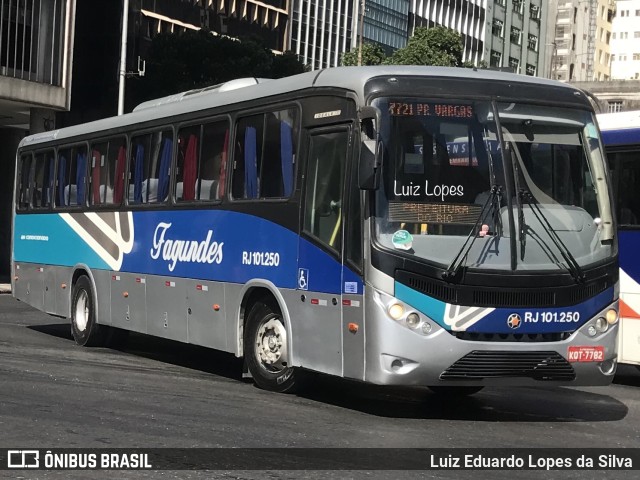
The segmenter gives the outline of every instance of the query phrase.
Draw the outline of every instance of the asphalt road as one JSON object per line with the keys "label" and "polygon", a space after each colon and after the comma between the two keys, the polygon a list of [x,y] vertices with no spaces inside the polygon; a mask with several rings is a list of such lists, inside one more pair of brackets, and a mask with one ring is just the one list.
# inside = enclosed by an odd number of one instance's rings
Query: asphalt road
{"label": "asphalt road", "polygon": [[[640,372],[631,367],[621,368],[614,386],[591,388],[488,388],[465,400],[444,402],[424,389],[381,388],[322,376],[314,377],[311,388],[297,396],[267,393],[241,380],[241,363],[232,356],[201,348],[134,334],[125,349],[83,348],[74,345],[67,321],[41,313],[7,295],[0,295],[0,448],[123,447],[421,447],[495,447],[507,449],[518,447],[640,447]],[[638,472],[581,471],[543,472],[459,472],[453,471],[397,472],[242,471],[104,472],[0,471],[0,478],[219,478],[242,479],[283,478],[568,478],[638,478]]]}

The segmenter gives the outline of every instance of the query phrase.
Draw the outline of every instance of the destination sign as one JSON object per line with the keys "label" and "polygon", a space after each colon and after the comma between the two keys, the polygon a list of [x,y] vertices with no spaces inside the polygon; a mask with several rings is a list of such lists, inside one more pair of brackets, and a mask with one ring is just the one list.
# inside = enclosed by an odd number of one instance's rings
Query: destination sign
{"label": "destination sign", "polygon": [[391,116],[426,116],[448,118],[472,118],[474,113],[473,106],[469,105],[427,103],[417,102],[389,102],[388,111]]}
{"label": "destination sign", "polygon": [[458,224],[475,224],[483,207],[475,204],[433,203],[403,202],[389,202],[389,222],[423,223]]}

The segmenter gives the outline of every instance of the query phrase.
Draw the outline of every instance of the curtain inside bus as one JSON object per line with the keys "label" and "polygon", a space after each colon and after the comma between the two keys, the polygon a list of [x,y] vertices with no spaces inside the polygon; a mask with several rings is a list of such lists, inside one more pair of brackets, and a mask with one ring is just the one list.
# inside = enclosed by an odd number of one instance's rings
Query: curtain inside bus
{"label": "curtain inside bus", "polygon": [[86,153],[78,153],[76,157],[76,184],[77,188],[76,205],[84,205],[85,201],[85,197],[86,161]]}
{"label": "curtain inside bus", "polygon": [[168,138],[165,138],[163,144],[158,182],[157,201],[162,203],[166,200],[168,193],[170,176],[172,145],[172,140]]}
{"label": "curtain inside bus", "polygon": [[92,201],[95,206],[101,203],[100,193],[101,173],[101,153],[97,150],[93,150],[92,153]]}
{"label": "curtain inside bus", "polygon": [[141,143],[137,145],[136,153],[134,169],[134,202],[138,203],[142,203],[142,186],[144,174],[144,147]]}
{"label": "curtain inside bus", "polygon": [[191,134],[188,139],[184,162],[183,183],[183,188],[182,199],[185,201],[191,201],[195,200],[195,194],[197,171],[197,148],[198,139],[196,135]]}
{"label": "curtain inside bus", "polygon": [[221,199],[224,195],[225,191],[226,177],[226,167],[228,155],[229,141],[229,129],[227,129],[225,133],[223,150],[221,158],[219,176],[218,189],[216,198]]}
{"label": "curtain inside bus", "polygon": [[66,164],[67,160],[63,155],[59,156],[58,175],[58,198],[57,205],[62,206],[66,205],[65,198],[65,191],[66,169]]}
{"label": "curtain inside bus", "polygon": [[245,153],[244,157],[245,167],[245,198],[257,198],[258,193],[257,190],[257,171],[256,144],[257,140],[256,135],[256,129],[253,127],[247,127],[245,133]]}
{"label": "curtain inside bus", "polygon": [[281,153],[282,176],[283,182],[283,196],[287,197],[291,196],[293,183],[293,149],[292,128],[287,122],[281,121],[280,139]]}
{"label": "curtain inside bus", "polygon": [[114,199],[114,203],[119,204],[122,202],[123,195],[124,191],[124,179],[126,156],[126,151],[124,146],[120,146],[118,153],[118,156],[116,164],[115,175]]}

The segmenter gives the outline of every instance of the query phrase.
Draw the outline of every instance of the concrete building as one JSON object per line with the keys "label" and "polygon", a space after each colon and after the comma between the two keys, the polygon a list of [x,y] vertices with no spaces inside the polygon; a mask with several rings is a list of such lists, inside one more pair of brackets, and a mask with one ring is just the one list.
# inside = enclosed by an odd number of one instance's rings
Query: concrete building
{"label": "concrete building", "polygon": [[547,23],[543,20],[547,19],[547,9],[550,2],[539,0],[496,0],[488,4],[487,39],[483,57],[491,67],[509,68],[516,73],[534,76],[544,76],[543,72],[546,59],[546,52],[543,44],[546,35]]}
{"label": "concrete building", "polygon": [[599,109],[599,113],[613,113],[623,111],[627,111],[640,110],[640,80],[612,80],[605,82],[600,81],[584,82],[570,82],[575,86],[591,93],[596,98]]}
{"label": "concrete building", "polygon": [[360,4],[358,0],[291,0],[290,9],[289,45],[287,49],[293,51],[299,56],[300,60],[312,69],[316,69],[339,66],[342,53],[349,51],[357,44],[353,34],[357,31],[358,8]]}
{"label": "concrete building", "polygon": [[611,65],[612,23],[615,13],[615,0],[560,0],[556,2],[550,2],[549,12],[547,17],[549,25],[555,25],[555,29],[550,29],[545,46],[548,53],[548,62],[546,66],[544,76],[563,81],[608,81],[611,77]]}
{"label": "concrete building", "polygon": [[11,234],[11,210],[15,169],[15,156],[18,143],[29,132],[34,133],[53,129],[56,125],[55,111],[69,109],[72,77],[75,11],[75,0],[0,0],[0,145],[0,163],[2,170],[0,177],[0,278],[7,280],[9,273]]}
{"label": "concrete building", "polygon": [[612,25],[611,54],[611,78],[616,79],[640,79],[640,0],[618,0],[616,5],[617,9],[617,13]]}

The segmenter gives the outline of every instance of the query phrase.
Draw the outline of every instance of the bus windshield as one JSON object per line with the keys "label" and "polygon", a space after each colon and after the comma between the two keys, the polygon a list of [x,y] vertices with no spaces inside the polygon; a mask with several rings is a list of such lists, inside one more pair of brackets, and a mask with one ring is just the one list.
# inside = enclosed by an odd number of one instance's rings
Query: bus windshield
{"label": "bus windshield", "polygon": [[[385,148],[382,186],[376,198],[376,237],[382,246],[446,267],[462,251],[468,268],[501,270],[512,268],[512,244],[516,247],[517,268],[528,270],[571,270],[611,257],[612,223],[605,171],[598,134],[591,113],[582,110],[511,103],[492,103],[488,101],[439,101],[411,98],[380,98],[375,103],[383,113],[381,132]],[[473,246],[464,251],[469,239],[473,239]],[[518,238],[516,242],[509,241],[512,234]],[[507,210],[510,202],[512,206],[512,215]]]}

